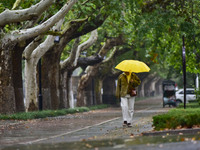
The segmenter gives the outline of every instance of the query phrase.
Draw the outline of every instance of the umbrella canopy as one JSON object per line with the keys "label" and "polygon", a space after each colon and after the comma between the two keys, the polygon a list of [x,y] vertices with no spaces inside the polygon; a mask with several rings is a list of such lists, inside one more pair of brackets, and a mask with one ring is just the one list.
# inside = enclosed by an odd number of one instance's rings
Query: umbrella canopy
{"label": "umbrella canopy", "polygon": [[150,70],[150,68],[143,62],[136,60],[125,60],[121,62],[120,62],[115,68],[125,72],[133,72],[137,73],[144,72],[149,72]]}

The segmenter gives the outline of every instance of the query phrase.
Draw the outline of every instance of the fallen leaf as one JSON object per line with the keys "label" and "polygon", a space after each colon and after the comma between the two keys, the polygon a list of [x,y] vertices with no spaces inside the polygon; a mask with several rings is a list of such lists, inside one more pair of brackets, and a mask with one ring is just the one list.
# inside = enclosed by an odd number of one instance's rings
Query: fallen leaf
{"label": "fallen leaf", "polygon": [[150,143],[145,144],[148,146],[150,146]]}
{"label": "fallen leaf", "polygon": [[87,143],[85,146],[89,148],[93,148],[91,147],[93,146]]}
{"label": "fallen leaf", "polygon": [[132,134],[131,132],[130,137],[133,138],[134,136],[133,132]]}
{"label": "fallen leaf", "polygon": [[194,137],[193,136],[192,141],[195,141],[197,139]]}
{"label": "fallen leaf", "polygon": [[172,142],[172,139],[169,139],[169,142]]}
{"label": "fallen leaf", "polygon": [[185,141],[185,138],[181,138],[181,141]]}
{"label": "fallen leaf", "polygon": [[190,139],[189,138],[185,138],[185,141],[189,141]]}

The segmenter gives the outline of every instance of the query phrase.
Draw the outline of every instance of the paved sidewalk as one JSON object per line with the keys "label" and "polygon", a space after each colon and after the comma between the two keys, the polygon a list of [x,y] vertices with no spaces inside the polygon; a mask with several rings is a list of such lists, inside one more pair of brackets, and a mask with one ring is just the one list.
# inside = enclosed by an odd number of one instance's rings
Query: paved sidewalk
{"label": "paved sidewalk", "polygon": [[136,102],[135,106],[135,110],[133,126],[132,128],[122,128],[121,107],[115,107],[76,114],[57,117],[43,119],[39,119],[27,121],[1,121],[0,128],[0,148],[1,148],[18,144],[26,145],[28,144],[51,143],[56,143],[76,141],[94,140],[111,139],[128,138],[138,136],[143,132],[147,132],[152,130],[152,116],[156,114],[167,112],[170,108],[162,108],[162,100],[159,97],[155,98],[151,98],[143,100]]}
{"label": "paved sidewalk", "polygon": [[122,125],[122,119],[123,118],[119,117],[96,124],[92,126],[88,126],[84,128],[78,130],[72,131],[49,137],[23,143],[21,144],[44,143],[57,143],[69,141],[68,142],[76,141],[93,140],[112,139],[125,138],[129,138],[133,136],[137,136],[141,134],[143,132],[145,132],[153,130],[152,123],[152,116],[158,113],[162,113],[167,111],[165,110],[150,110],[146,109],[148,110],[136,111],[134,119],[133,127],[131,128],[123,128]]}

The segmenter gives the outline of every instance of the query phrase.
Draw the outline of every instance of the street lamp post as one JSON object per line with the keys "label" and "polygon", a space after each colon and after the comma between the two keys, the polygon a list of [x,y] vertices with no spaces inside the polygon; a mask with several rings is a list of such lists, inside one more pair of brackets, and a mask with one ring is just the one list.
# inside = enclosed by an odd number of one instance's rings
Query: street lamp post
{"label": "street lamp post", "polygon": [[184,110],[186,107],[186,65],[185,52],[186,54],[185,49],[185,43],[184,36],[182,37],[183,43],[182,52],[182,56],[183,70],[183,79],[184,83],[183,81],[184,85]]}

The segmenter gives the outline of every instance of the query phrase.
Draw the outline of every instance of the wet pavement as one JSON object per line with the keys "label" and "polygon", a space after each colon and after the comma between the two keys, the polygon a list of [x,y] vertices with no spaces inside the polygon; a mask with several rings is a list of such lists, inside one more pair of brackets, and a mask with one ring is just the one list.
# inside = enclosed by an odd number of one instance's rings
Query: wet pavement
{"label": "wet pavement", "polygon": [[183,131],[179,131],[173,135],[169,134],[173,131],[157,132],[152,132],[153,129],[152,124],[152,116],[158,114],[167,112],[170,108],[162,108],[162,99],[159,97],[142,100],[135,103],[135,111],[133,123],[133,128],[122,128],[121,107],[115,107],[70,115],[25,121],[0,121],[0,149],[5,150],[24,150],[22,149],[30,150],[35,149],[42,150],[49,149],[47,150],[60,149],[93,149],[97,150],[102,149],[155,149],[165,148],[174,149],[168,147],[174,143],[181,144],[182,150],[189,144],[196,148],[200,145],[199,140],[200,138],[197,129],[195,134],[191,132],[185,136]]}

